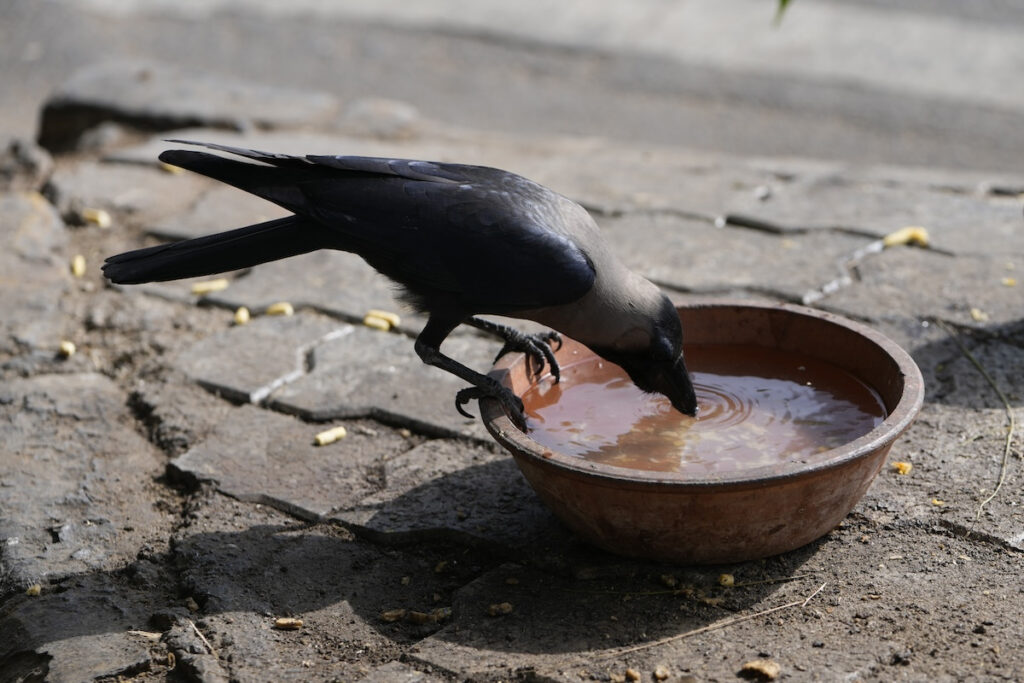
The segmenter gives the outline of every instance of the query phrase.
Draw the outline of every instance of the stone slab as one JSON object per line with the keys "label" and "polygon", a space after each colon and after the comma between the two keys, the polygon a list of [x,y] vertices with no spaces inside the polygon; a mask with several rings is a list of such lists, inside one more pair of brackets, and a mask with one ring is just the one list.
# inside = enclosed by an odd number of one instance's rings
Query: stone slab
{"label": "stone slab", "polygon": [[[201,606],[193,618],[233,680],[357,680],[369,674],[374,664],[398,659],[401,643],[419,639],[441,628],[445,618],[419,623],[406,619],[383,620],[381,614],[398,608],[428,614],[434,609],[448,607],[452,588],[462,584],[465,575],[481,571],[473,558],[441,548],[414,553],[376,547],[362,542],[333,525],[305,525],[269,508],[214,496],[196,508],[191,524],[177,535],[174,546],[184,591]],[[296,632],[272,629],[275,618],[284,616],[301,618],[304,626]],[[439,569],[441,558],[449,560]]]}
{"label": "stone slab", "polygon": [[289,128],[326,123],[338,114],[339,102],[328,94],[248,83],[211,74],[187,73],[166,64],[125,61],[115,61],[88,66],[79,70],[50,96],[42,111],[39,135],[40,145],[51,150],[63,150],[73,147],[80,135],[100,123],[112,121],[143,130],[168,130],[192,125],[239,130],[254,126],[265,128]]}
{"label": "stone slab", "polygon": [[302,376],[307,370],[307,357],[313,347],[332,336],[349,334],[351,326],[308,314],[289,316],[272,316],[258,317],[246,325],[232,327],[202,340],[180,351],[171,362],[173,366],[204,387],[237,401],[258,403],[280,385]]}
{"label": "stone slab", "polygon": [[303,519],[318,520],[337,510],[351,507],[364,497],[382,487],[380,468],[385,460],[407,450],[413,445],[394,430],[377,425],[348,422],[348,437],[322,448],[315,445],[314,438],[325,426],[308,424],[295,418],[247,405],[235,410],[216,426],[206,439],[169,463],[174,473],[201,481],[211,481],[220,491],[240,500],[269,505]]}
{"label": "stone slab", "polygon": [[[267,201],[238,189],[211,181],[191,172],[183,171],[176,179],[187,179],[202,186],[203,192],[197,196],[183,195],[179,191],[173,198],[176,203],[176,209],[173,213],[162,215],[160,219],[149,225],[147,231],[155,236],[171,240],[189,239],[275,219],[286,216],[290,213]],[[172,143],[164,143],[164,149],[181,147]],[[145,165],[123,165],[127,167],[147,168]]]}
{"label": "stone slab", "polygon": [[383,465],[383,487],[334,517],[369,538],[388,544],[426,542],[444,540],[485,546],[514,557],[528,547],[534,550],[550,536],[559,535],[568,539],[568,534],[540,502],[518,470],[510,456],[493,448],[454,440],[433,439],[388,460]]}
{"label": "stone slab", "polygon": [[1003,255],[1024,253],[1024,229],[1021,224],[1021,204],[1016,198],[966,195],[960,193],[869,183],[855,183],[838,176],[827,175],[802,178],[797,182],[775,187],[768,198],[761,200],[749,195],[738,195],[726,210],[730,221],[758,224],[783,232],[793,232],[839,228],[883,236],[907,226],[922,226],[928,230],[934,247],[959,254]]}
{"label": "stone slab", "polygon": [[87,571],[110,570],[131,561],[145,542],[160,544],[173,523],[158,508],[151,481],[163,472],[164,461],[136,431],[123,394],[108,378],[95,374],[43,375],[7,381],[0,385],[0,420],[4,441],[4,463],[0,493],[0,555],[5,569],[0,579],[0,594]]}
{"label": "stone slab", "polygon": [[399,329],[413,335],[418,334],[427,320],[425,316],[413,312],[396,298],[397,286],[374,270],[356,255],[332,250],[321,250],[312,253],[260,265],[234,280],[229,288],[209,296],[209,302],[234,308],[243,305],[254,311],[262,310],[271,303],[284,300],[298,307],[308,307],[353,322],[361,322],[368,310],[385,310],[399,314],[401,321]]}
{"label": "stone slab", "polygon": [[[411,660],[431,664],[460,679],[508,678],[525,672],[550,681],[607,680],[633,669],[648,681],[659,666],[678,680],[732,680],[747,661],[760,658],[777,660],[786,676],[801,678],[881,680],[935,676],[936,656],[949,678],[971,677],[982,671],[993,677],[1010,676],[1022,659],[1011,641],[1021,590],[1016,579],[1020,557],[987,544],[932,530],[916,522],[900,522],[882,527],[854,515],[824,539],[797,551],[763,561],[694,569],[647,565],[631,577],[585,580],[560,578],[512,565],[501,566],[466,586],[454,596],[452,622],[414,647]],[[724,589],[717,580],[722,573],[732,574],[736,586]],[[491,617],[492,606],[508,602],[509,613]],[[965,590],[971,579],[985,581],[984,591]],[[824,586],[803,608],[800,604]]]}
{"label": "stone slab", "polygon": [[156,168],[137,165],[83,161],[73,164],[61,164],[51,177],[47,187],[47,195],[63,216],[77,219],[83,209],[103,209],[115,216],[114,230],[120,228],[121,224],[129,220],[137,224],[148,225],[195,202],[208,185],[207,181],[193,174],[174,174]]}
{"label": "stone slab", "polygon": [[755,230],[728,227],[717,228],[706,222],[686,219],[673,214],[631,212],[619,217],[599,221],[607,237],[628,265],[657,283],[684,291],[707,293],[740,290],[764,293],[797,302],[840,277],[850,275],[844,262],[855,252],[869,243],[870,239],[838,234],[774,235]]}
{"label": "stone slab", "polygon": [[[345,335],[338,335],[312,349],[310,373],[282,386],[269,396],[269,405],[275,409],[293,413],[312,420],[367,416],[427,433],[488,438],[479,420],[468,420],[456,411],[454,401],[456,392],[468,385],[450,373],[425,365],[414,352],[412,340],[405,335],[381,332],[362,326],[351,326]],[[441,349],[451,357],[484,374],[488,371],[501,345],[491,339],[468,334],[450,336]],[[472,403],[467,408],[476,409]]]}
{"label": "stone slab", "polygon": [[[1024,278],[1018,277],[1024,265],[1024,257],[1010,254],[979,256],[960,255],[953,257],[914,247],[894,247],[865,259],[857,265],[858,281],[825,297],[817,304],[836,312],[867,320],[881,320],[889,318],[938,318],[960,325],[982,329],[1006,324],[1020,319],[1024,303]],[[1007,286],[1003,278],[1016,278],[1015,286]],[[976,320],[971,309],[978,309],[983,317]]]}
{"label": "stone slab", "polygon": [[33,192],[0,193],[0,239],[5,247],[0,252],[0,289],[3,293],[5,314],[0,319],[0,352],[14,352],[28,348],[45,349],[54,354],[68,323],[61,312],[60,299],[70,286],[68,239],[63,223],[53,208],[40,194]]}

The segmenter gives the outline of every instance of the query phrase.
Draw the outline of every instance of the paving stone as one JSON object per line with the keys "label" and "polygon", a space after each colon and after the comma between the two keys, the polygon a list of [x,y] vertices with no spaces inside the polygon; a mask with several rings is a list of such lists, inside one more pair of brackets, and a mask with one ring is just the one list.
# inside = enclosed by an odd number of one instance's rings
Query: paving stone
{"label": "paving stone", "polygon": [[[825,308],[863,319],[878,320],[889,318],[939,318],[961,325],[984,328],[1019,320],[1024,306],[1024,278],[1014,286],[1005,285],[1002,279],[1017,276],[1024,264],[1024,257],[1012,255],[973,256],[961,255],[954,258],[912,246],[887,249],[863,260],[857,266],[858,281],[827,296],[817,304]],[[971,310],[977,308],[984,317],[977,320]]]}
{"label": "paving stone", "polygon": [[454,440],[435,439],[424,442],[415,448],[386,461],[383,466],[384,486],[334,517],[369,537],[387,543],[428,542],[440,540],[451,540],[493,547],[513,556],[527,547],[535,547],[552,535],[568,536],[549,511],[545,509],[524,479],[510,456],[493,448]]}
{"label": "paving stone", "polygon": [[87,681],[136,675],[153,669],[151,650],[155,644],[136,629],[145,626],[145,613],[142,608],[147,600],[143,592],[116,586],[107,576],[81,578],[57,592],[45,592],[37,597],[15,596],[5,603],[0,615],[0,628],[5,635],[0,641],[0,669],[5,680]]}
{"label": "paving stone", "polygon": [[5,245],[0,254],[0,288],[4,295],[4,314],[0,320],[0,351],[12,352],[23,347],[48,349],[55,352],[67,323],[61,311],[61,298],[70,285],[68,238],[62,222],[52,206],[36,192],[0,193],[0,240]]}
{"label": "paving stone", "polygon": [[6,137],[0,144],[0,192],[31,192],[40,190],[49,177],[53,169],[53,161],[49,154],[30,140],[10,137]]}
{"label": "paving stone", "polygon": [[314,346],[333,336],[348,334],[353,328],[324,318],[310,315],[300,314],[291,316],[266,316],[257,318],[246,325],[236,326],[202,340],[181,351],[172,361],[172,365],[204,387],[237,401],[260,403],[275,387],[302,376],[306,371],[307,355]]}
{"label": "paving stone", "polygon": [[808,178],[774,189],[765,201],[742,193],[727,209],[731,220],[757,223],[782,232],[841,228],[862,231],[872,235],[883,236],[906,226],[922,226],[928,229],[933,244],[936,248],[960,254],[1004,255],[1024,253],[1024,232],[1021,228],[1021,204],[1016,198],[980,197],[922,189],[871,184],[855,184],[835,175]]}
{"label": "paving stone", "polygon": [[136,431],[121,391],[107,378],[94,374],[72,374],[16,379],[0,384],[0,423],[5,445],[3,484],[0,488],[0,559],[5,567],[0,579],[0,594],[38,582],[53,581],[76,573],[114,568],[135,557],[142,544],[167,534],[172,523],[158,508],[151,490],[152,479],[164,471],[163,461]]}
{"label": "paving stone", "polygon": [[328,446],[317,447],[313,438],[325,427],[305,423],[295,418],[250,406],[243,406],[235,410],[214,429],[205,440],[171,462],[172,471],[204,481],[212,481],[220,491],[240,500],[263,503],[305,519],[319,520],[333,511],[350,507],[382,486],[380,470],[383,461],[409,448],[410,444],[394,430],[378,425],[372,426],[349,423],[347,438]]}
{"label": "paving stone", "polygon": [[[179,240],[202,236],[275,219],[288,215],[287,211],[263,199],[229,186],[215,183],[191,172],[185,172],[172,177],[176,179],[187,178],[202,186],[203,191],[197,198],[187,194],[184,199],[177,195],[173,197],[176,204],[176,211],[163,217],[147,228],[151,234],[170,240]],[[177,146],[171,143],[164,143],[166,149]]]}
{"label": "paving stone", "polygon": [[[357,540],[332,525],[305,526],[269,508],[241,503],[216,496],[197,508],[191,524],[180,532],[174,545],[184,588],[202,607],[193,619],[218,653],[232,680],[356,680],[368,674],[371,667],[359,667],[360,662],[385,662],[397,658],[401,650],[394,643],[419,639],[439,629],[444,620],[417,624],[403,619],[384,621],[380,615],[387,610],[404,609],[426,614],[449,603],[444,601],[464,562],[468,571],[479,571],[463,553],[447,564],[450,570],[437,571],[438,556],[381,549]],[[275,617],[298,617],[304,624],[297,632],[271,629]]]}
{"label": "paving stone", "polygon": [[[280,387],[269,396],[269,405],[277,409],[297,414],[307,419],[322,420],[345,417],[368,416],[434,434],[488,437],[479,420],[468,420],[456,411],[454,401],[456,392],[468,385],[448,372],[424,364],[415,353],[412,340],[405,335],[381,332],[362,326],[346,327],[346,334],[336,336],[313,348],[310,372]],[[470,367],[487,373],[501,344],[471,333],[451,336],[443,346],[444,352]]]}
{"label": "paving stone", "polygon": [[167,130],[196,125],[237,130],[253,126],[265,128],[289,128],[327,123],[338,114],[339,102],[328,94],[248,83],[211,74],[187,73],[165,64],[119,61],[92,65],[79,70],[48,99],[41,114],[39,143],[49,150],[64,150],[73,147],[81,134],[103,122],[113,121],[144,130]]}
{"label": "paving stone", "polygon": [[420,671],[400,662],[391,662],[371,669],[360,681],[374,682],[379,681],[387,681],[391,683],[433,683],[444,679]]}
{"label": "paving stone", "polygon": [[151,167],[136,165],[83,161],[71,165],[62,164],[52,176],[47,187],[47,195],[61,213],[70,220],[78,217],[83,209],[104,209],[121,218],[148,225],[193,203],[208,186],[207,181],[196,175],[174,174]]}
{"label": "paving stone", "polygon": [[413,312],[403,303],[396,300],[397,286],[374,270],[356,255],[332,250],[321,250],[315,252],[258,266],[243,276],[235,279],[230,287],[210,296],[209,302],[234,308],[243,305],[254,311],[262,310],[271,303],[284,300],[298,307],[309,307],[354,322],[361,322],[367,311],[376,309],[398,313],[402,321],[398,329],[417,335],[427,320],[424,316]]}
{"label": "paving stone", "polygon": [[821,234],[778,236],[754,230],[729,227],[717,228],[706,222],[691,220],[665,213],[627,213],[620,218],[600,220],[607,237],[628,265],[657,283],[687,291],[710,292],[743,289],[768,293],[795,301],[848,273],[843,262],[858,249],[868,244],[870,240],[849,235]]}

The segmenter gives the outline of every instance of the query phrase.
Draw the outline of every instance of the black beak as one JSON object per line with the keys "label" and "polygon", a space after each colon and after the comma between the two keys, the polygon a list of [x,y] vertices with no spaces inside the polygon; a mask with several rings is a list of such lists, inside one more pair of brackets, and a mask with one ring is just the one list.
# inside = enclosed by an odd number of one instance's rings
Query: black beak
{"label": "black beak", "polygon": [[654,390],[666,396],[670,401],[675,409],[684,414],[695,417],[698,409],[696,394],[691,378],[684,363],[682,355],[674,363],[666,364],[654,378]]}
{"label": "black beak", "polygon": [[644,391],[661,394],[667,397],[675,409],[684,414],[696,417],[697,409],[697,400],[693,384],[684,362],[682,354],[674,361],[652,362],[646,360],[639,362],[634,358],[617,358],[612,362],[618,362],[627,372],[635,384]]}

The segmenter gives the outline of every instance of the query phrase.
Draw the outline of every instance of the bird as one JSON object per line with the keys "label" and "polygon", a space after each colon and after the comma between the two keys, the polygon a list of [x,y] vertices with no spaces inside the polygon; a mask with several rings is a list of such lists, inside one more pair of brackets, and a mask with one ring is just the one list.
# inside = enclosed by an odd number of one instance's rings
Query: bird
{"label": "bird", "polygon": [[[428,317],[413,346],[421,361],[451,373],[470,385],[455,394],[456,410],[472,418],[463,408],[471,399],[496,398],[518,428],[526,425],[523,401],[500,382],[440,352],[441,343],[463,323],[504,339],[503,351],[522,350],[538,375],[546,362],[555,383],[561,377],[554,353],[565,334],[621,368],[642,391],[664,395],[678,412],[693,416],[698,412],[695,390],[683,357],[683,329],[675,306],[657,286],[625,266],[588,212],[578,203],[518,174],[486,166],[380,157],[280,154],[206,142],[167,140],[210,150],[168,149],[158,156],[162,162],[201,174],[263,198],[292,213],[285,217],[200,237],[125,252],[106,258],[102,272],[110,282],[123,285],[214,275],[323,249],[351,252],[398,285],[400,299]],[[532,334],[480,317],[487,315],[532,320],[551,331]]]}

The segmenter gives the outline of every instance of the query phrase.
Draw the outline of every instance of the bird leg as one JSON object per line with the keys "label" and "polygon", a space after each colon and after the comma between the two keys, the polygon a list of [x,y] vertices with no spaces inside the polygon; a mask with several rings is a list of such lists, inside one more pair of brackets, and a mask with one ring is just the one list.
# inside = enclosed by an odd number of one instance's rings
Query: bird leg
{"label": "bird leg", "polygon": [[442,369],[468,382],[474,386],[459,391],[456,395],[456,408],[460,414],[469,418],[474,418],[461,407],[471,400],[486,397],[492,397],[499,401],[516,426],[524,430],[526,426],[524,407],[520,398],[493,378],[477,372],[442,353],[440,349],[441,343],[461,321],[454,322],[431,317],[416,340],[414,347],[417,354],[424,363]]}
{"label": "bird leg", "polygon": [[495,358],[495,362],[505,354],[514,351],[518,351],[526,354],[528,365],[535,365],[534,375],[539,376],[543,370],[546,361],[556,384],[560,379],[560,368],[553,351],[560,349],[562,343],[561,336],[556,331],[550,331],[534,334],[526,334],[511,327],[476,317],[467,318],[465,323],[478,329],[491,333],[504,339],[505,343]]}

